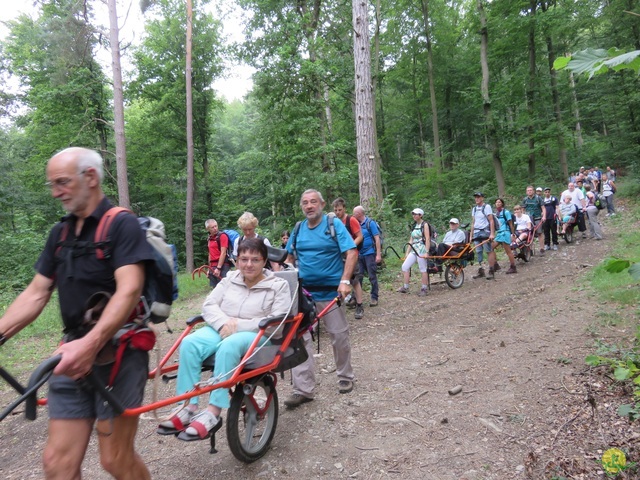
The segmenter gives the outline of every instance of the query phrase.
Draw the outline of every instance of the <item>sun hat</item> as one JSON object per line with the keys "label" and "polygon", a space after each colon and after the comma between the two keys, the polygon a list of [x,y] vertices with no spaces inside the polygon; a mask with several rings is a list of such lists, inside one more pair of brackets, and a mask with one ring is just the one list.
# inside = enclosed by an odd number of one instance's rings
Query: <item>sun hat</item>
{"label": "sun hat", "polygon": [[459,224],[459,220],[455,217],[450,219],[449,223]]}
{"label": "sun hat", "polygon": [[424,211],[422,209],[418,208],[414,208],[412,211],[412,214],[415,214],[424,215]]}

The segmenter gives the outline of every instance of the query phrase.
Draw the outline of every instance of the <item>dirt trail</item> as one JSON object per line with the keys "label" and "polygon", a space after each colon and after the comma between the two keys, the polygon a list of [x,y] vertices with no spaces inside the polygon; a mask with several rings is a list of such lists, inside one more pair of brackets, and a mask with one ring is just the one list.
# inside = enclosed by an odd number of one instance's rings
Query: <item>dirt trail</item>
{"label": "dirt trail", "polygon": [[[473,480],[564,477],[591,479],[604,477],[597,461],[604,450],[617,445],[627,450],[636,462],[640,457],[640,424],[631,425],[615,413],[624,393],[604,376],[605,370],[586,368],[583,358],[593,352],[594,328],[597,324],[597,337],[612,342],[632,337],[631,327],[601,325],[595,313],[627,314],[599,301],[581,280],[586,270],[606,256],[614,230],[605,220],[605,241],[581,240],[523,264],[519,262],[517,275],[496,274],[496,281],[470,279],[477,267],[467,267],[464,287],[452,291],[444,283],[433,286],[427,298],[417,297],[414,283],[412,294],[404,295],[394,292],[400,284],[386,285],[377,308],[366,308],[364,320],[352,320],[353,361],[358,381],[351,395],[338,395],[328,338],[322,336],[316,400],[290,412],[281,403],[291,390],[288,377],[279,382],[280,416],[272,447],[265,457],[250,465],[239,463],[228,450],[224,435],[219,435],[217,455],[209,455],[207,442],[187,444],[154,434],[156,422],[150,415],[142,420],[137,444],[155,479],[254,478],[324,478]],[[0,477],[7,479],[41,478],[40,455],[46,431],[45,412],[33,423],[17,415],[0,423]],[[94,437],[85,464],[85,479],[105,479],[109,477],[99,469]],[[447,391],[460,384],[463,392],[452,396]],[[165,348],[175,336],[163,335],[161,342]],[[5,404],[13,397],[4,389],[0,395]]]}

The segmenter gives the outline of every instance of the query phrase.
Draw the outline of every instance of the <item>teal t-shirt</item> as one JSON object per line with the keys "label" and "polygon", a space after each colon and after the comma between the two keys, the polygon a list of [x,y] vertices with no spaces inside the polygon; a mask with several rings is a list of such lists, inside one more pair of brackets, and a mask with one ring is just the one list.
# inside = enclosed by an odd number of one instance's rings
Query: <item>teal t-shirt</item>
{"label": "teal t-shirt", "polygon": [[329,301],[336,297],[336,292],[343,274],[344,264],[341,254],[356,247],[354,241],[344,225],[339,219],[334,219],[336,238],[331,237],[327,215],[323,215],[322,221],[315,228],[309,228],[307,220],[302,221],[298,232],[293,231],[285,249],[293,255],[293,244],[297,250],[299,277],[302,284],[313,296],[314,300],[321,301]]}

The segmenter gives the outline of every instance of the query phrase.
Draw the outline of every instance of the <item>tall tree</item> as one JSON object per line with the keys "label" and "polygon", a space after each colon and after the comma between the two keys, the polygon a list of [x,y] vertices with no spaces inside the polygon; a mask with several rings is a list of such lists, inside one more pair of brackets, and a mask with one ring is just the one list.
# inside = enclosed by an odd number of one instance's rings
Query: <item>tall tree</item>
{"label": "tall tree", "polygon": [[486,14],[484,9],[483,0],[477,0],[477,6],[479,14],[481,28],[480,32],[481,42],[481,58],[482,78],[481,89],[485,119],[485,128],[490,150],[492,155],[498,190],[499,197],[505,196],[506,188],[495,123],[493,117],[489,88],[489,82],[490,74],[488,62],[488,34]]}
{"label": "tall tree", "polygon": [[192,104],[193,100],[192,89],[192,20],[193,16],[192,1],[186,0],[186,66],[185,70],[186,90],[186,130],[187,152],[187,193],[185,219],[186,268],[188,272],[194,270],[193,251],[193,212],[194,190],[195,183],[194,178],[194,153],[193,130],[193,111]]}
{"label": "tall tree", "polygon": [[108,4],[110,27],[110,42],[112,59],[113,94],[114,110],[114,123],[116,154],[117,178],[119,205],[126,208],[130,208],[126,151],[123,90],[120,55],[119,31],[116,0],[108,0]]}
{"label": "tall tree", "polygon": [[356,138],[359,178],[360,200],[364,207],[379,206],[382,200],[382,194],[379,155],[375,132],[376,127],[375,116],[375,101],[371,76],[371,61],[368,14],[368,2],[364,0],[353,0],[354,55],[355,75],[355,116]]}

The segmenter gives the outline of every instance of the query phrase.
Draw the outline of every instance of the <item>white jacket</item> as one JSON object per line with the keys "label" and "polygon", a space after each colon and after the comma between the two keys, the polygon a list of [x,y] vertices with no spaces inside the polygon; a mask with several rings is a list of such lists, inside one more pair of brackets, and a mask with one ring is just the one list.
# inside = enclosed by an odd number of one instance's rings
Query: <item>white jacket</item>
{"label": "white jacket", "polygon": [[[266,317],[289,313],[292,300],[290,289],[287,281],[274,275],[271,271],[264,269],[263,273],[267,277],[249,289],[246,285],[243,276],[239,270],[230,272],[207,297],[203,305],[202,314],[206,322],[218,332],[230,318],[238,318],[237,331],[247,331],[258,332],[260,320]],[[275,339],[280,335],[276,334]]]}

